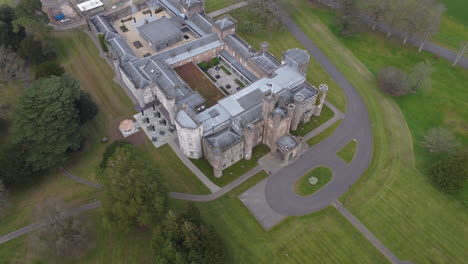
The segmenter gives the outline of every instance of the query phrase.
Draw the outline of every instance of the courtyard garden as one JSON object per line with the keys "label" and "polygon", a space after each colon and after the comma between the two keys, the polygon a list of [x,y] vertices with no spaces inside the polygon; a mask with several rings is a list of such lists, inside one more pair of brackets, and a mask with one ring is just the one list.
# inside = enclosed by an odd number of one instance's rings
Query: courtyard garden
{"label": "courtyard garden", "polygon": [[319,167],[310,171],[306,174],[297,180],[294,189],[297,194],[303,196],[308,196],[313,194],[328,183],[332,179],[333,175],[332,171],[328,168],[324,167]]}
{"label": "courtyard garden", "polygon": [[207,104],[206,107],[214,106],[218,101],[224,97],[224,95],[213,83],[194,63],[189,63],[182,66],[175,68],[175,70],[186,83],[194,90],[199,92],[202,97],[205,98]]}

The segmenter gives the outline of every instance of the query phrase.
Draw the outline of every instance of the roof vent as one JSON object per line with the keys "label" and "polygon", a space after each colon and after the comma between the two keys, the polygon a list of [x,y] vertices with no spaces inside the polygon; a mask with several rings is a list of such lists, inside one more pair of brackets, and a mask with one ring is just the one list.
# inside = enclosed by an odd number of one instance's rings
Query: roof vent
{"label": "roof vent", "polygon": [[150,72],[153,73],[154,73],[154,69],[151,69]]}
{"label": "roof vent", "polygon": [[219,116],[220,115],[218,111],[216,109],[212,109],[214,110],[209,111],[209,115],[213,118]]}

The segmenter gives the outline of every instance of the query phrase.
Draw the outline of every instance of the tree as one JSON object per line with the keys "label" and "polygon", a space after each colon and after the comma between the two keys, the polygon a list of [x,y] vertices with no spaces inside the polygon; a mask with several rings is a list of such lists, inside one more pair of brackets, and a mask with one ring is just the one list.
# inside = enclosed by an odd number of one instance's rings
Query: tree
{"label": "tree", "polygon": [[0,146],[0,181],[8,187],[21,184],[30,183],[34,176],[32,168],[26,161],[24,157],[24,150],[21,145],[14,145],[10,143],[5,143]]}
{"label": "tree", "polygon": [[4,46],[0,46],[0,81],[4,82],[14,80],[27,80],[29,77],[29,72],[25,64],[24,60],[19,57],[13,50]]}
{"label": "tree", "polygon": [[33,0],[21,0],[18,4],[15,9],[15,11],[18,17],[25,17],[34,19],[39,22],[46,23],[48,22],[48,18],[47,14],[42,11],[42,3],[41,1]]}
{"label": "tree", "polygon": [[423,145],[429,152],[434,153],[451,153],[459,146],[459,142],[456,139],[453,133],[449,129],[438,127],[429,130],[428,133],[424,137]]}
{"label": "tree", "polygon": [[0,180],[0,217],[3,217],[7,209],[8,203],[8,191],[3,183],[1,179]]}
{"label": "tree", "polygon": [[80,91],[80,97],[78,101],[76,102],[76,106],[79,112],[80,122],[82,124],[86,123],[88,121],[92,120],[97,114],[99,110],[97,104],[93,101],[91,96],[87,93],[83,91]]}
{"label": "tree", "polygon": [[240,21],[241,25],[248,32],[255,32],[261,29],[266,29],[267,32],[272,32],[279,29],[283,29],[283,25],[279,18],[282,13],[282,9],[276,0],[249,0],[249,12],[253,12],[252,17],[253,18]]}
{"label": "tree", "polygon": [[358,2],[359,8],[365,10],[370,15],[372,26],[372,30],[375,30],[379,22],[383,22],[384,16],[385,18],[390,9],[389,8],[391,2],[388,0],[362,0]]}
{"label": "tree", "polygon": [[432,0],[428,0],[427,8],[427,12],[425,12],[425,16],[421,17],[419,26],[417,31],[415,32],[417,36],[419,36],[422,40],[420,45],[418,51],[422,50],[424,45],[429,38],[437,33],[439,29],[440,24],[443,14],[445,11],[445,7],[437,1]]}
{"label": "tree", "polygon": [[103,155],[102,160],[99,167],[102,169],[104,169],[107,167],[107,163],[110,158],[114,155],[116,150],[121,147],[129,145],[131,145],[129,142],[121,140],[117,140],[107,147]]}
{"label": "tree", "polygon": [[436,163],[432,168],[430,174],[430,179],[432,182],[434,184],[442,190],[446,192],[453,192],[463,187],[465,183],[468,178],[468,150],[463,151],[458,153]]}
{"label": "tree", "polygon": [[50,50],[44,49],[43,43],[39,40],[35,39],[34,36],[29,36],[21,41],[18,51],[18,55],[24,59],[36,65],[44,62],[48,60],[52,60],[56,58],[56,53]]}
{"label": "tree", "polygon": [[464,54],[466,49],[468,46],[468,41],[462,41],[460,47],[460,48],[458,52],[456,57],[452,66],[455,67],[459,60]]}
{"label": "tree", "polygon": [[65,75],[60,77],[53,76],[35,81],[28,87],[20,98],[13,116],[12,136],[14,144],[21,144],[25,150],[24,156],[27,164],[31,165],[34,171],[46,170],[55,166],[62,164],[67,158],[67,152],[73,151],[79,148],[81,140],[79,125],[79,116],[75,104],[79,97],[79,81]]}
{"label": "tree", "polygon": [[430,88],[431,84],[431,75],[434,70],[430,61],[426,60],[417,64],[413,69],[410,75],[409,76],[411,84],[412,90],[415,91],[422,87],[426,88]]}
{"label": "tree", "polygon": [[394,67],[386,67],[381,70],[378,75],[378,84],[380,88],[386,93],[393,96],[399,96],[407,94],[411,91],[407,75],[401,70]]}
{"label": "tree", "polygon": [[43,63],[42,63],[34,67],[35,77],[35,79],[46,78],[44,77],[55,76],[60,76],[64,74],[65,70],[61,65],[54,61],[48,61]]}
{"label": "tree", "polygon": [[221,240],[213,228],[204,224],[201,218],[198,210],[193,203],[188,203],[183,211],[179,213],[169,212],[162,226],[157,228],[154,233],[152,244],[155,255],[155,263],[162,263],[166,264],[179,263],[198,263],[211,264],[224,263],[225,255],[225,250]]}
{"label": "tree", "polygon": [[360,23],[359,18],[359,12],[357,0],[341,0],[341,8],[339,9],[338,20],[338,24],[340,29],[340,33],[345,36],[350,36],[357,32]]}
{"label": "tree", "polygon": [[125,145],[116,149],[114,153],[108,160],[105,168],[99,175],[100,182],[103,184],[104,192],[103,208],[104,222],[109,226],[114,227],[123,231],[128,231],[130,227],[135,225],[146,226],[162,219],[166,211],[168,196],[166,183],[148,158],[131,145]]}
{"label": "tree", "polygon": [[75,258],[84,253],[88,247],[90,236],[90,232],[88,224],[83,222],[77,217],[67,212],[65,207],[61,201],[55,200],[48,200],[44,205],[38,208],[37,219],[38,217],[38,222],[42,222],[45,225],[32,234],[32,241],[37,250],[42,253],[46,253],[58,257],[62,260],[65,258]]}
{"label": "tree", "polygon": [[0,46],[5,46],[14,50],[15,51],[19,48],[19,44],[26,35],[24,27],[18,26],[16,31],[14,31],[13,21],[16,19],[16,16],[13,8],[5,4],[0,5]]}

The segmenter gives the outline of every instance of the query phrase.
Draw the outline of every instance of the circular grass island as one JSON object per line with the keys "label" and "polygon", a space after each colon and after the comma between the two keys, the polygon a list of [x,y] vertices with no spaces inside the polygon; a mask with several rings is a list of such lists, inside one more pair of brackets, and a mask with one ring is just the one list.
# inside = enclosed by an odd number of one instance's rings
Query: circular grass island
{"label": "circular grass island", "polygon": [[317,167],[306,174],[297,180],[294,188],[296,193],[301,196],[307,196],[311,195],[325,185],[332,179],[333,175],[332,171],[326,167]]}

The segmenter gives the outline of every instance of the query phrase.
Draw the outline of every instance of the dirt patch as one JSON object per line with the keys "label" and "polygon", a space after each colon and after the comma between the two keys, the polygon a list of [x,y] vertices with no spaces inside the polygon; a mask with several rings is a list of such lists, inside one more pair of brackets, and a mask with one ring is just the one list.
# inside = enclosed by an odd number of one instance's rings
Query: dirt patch
{"label": "dirt patch", "polygon": [[214,105],[221,99],[225,96],[212,82],[194,63],[189,63],[174,69],[180,76],[193,90],[198,91],[201,95],[206,101],[207,107]]}

